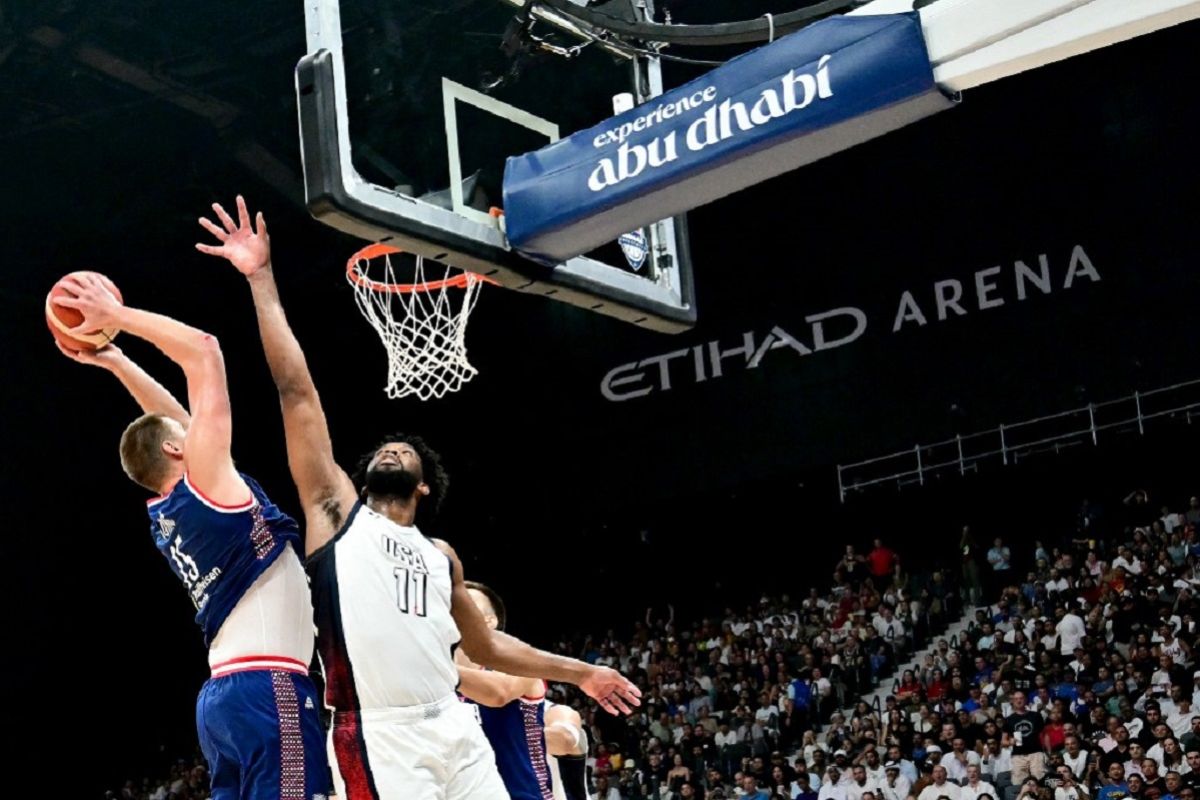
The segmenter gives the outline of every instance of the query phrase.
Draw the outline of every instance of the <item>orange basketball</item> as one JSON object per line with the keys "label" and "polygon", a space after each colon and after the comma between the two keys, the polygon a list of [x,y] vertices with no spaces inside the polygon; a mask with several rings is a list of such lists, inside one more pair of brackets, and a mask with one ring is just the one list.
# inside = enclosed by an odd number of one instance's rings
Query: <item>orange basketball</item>
{"label": "orange basketball", "polygon": [[[64,288],[60,279],[47,295],[45,303],[45,314],[48,328],[57,340],[65,347],[74,351],[99,349],[110,343],[120,330],[114,328],[104,329],[93,332],[72,335],[67,331],[83,323],[84,317],[78,310],[54,304],[51,299],[61,296],[68,296],[69,292]],[[109,279],[99,273],[82,271],[71,273],[65,277],[88,275],[96,275],[103,279],[119,301],[123,301],[120,291]]]}

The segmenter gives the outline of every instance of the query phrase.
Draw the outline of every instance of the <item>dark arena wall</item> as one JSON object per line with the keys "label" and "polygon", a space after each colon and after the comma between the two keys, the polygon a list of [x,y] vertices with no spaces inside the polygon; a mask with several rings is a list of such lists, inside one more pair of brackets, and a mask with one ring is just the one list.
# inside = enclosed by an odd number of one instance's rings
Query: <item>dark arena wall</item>
{"label": "dark arena wall", "polygon": [[[120,474],[115,442],[135,411],[116,383],[68,362],[54,351],[42,318],[44,293],[65,271],[94,268],[114,278],[129,302],[176,316],[220,336],[229,371],[238,464],[295,513],[275,392],[265,369],[245,282],[191,250],[209,203],[243,192],[269,219],[281,292],[324,399],[338,458],[347,465],[389,430],[418,431],[444,453],[453,480],[441,529],[476,577],[500,589],[518,621],[544,609],[552,580],[567,581],[579,594],[548,611],[544,628],[516,631],[543,644],[561,631],[623,626],[665,598],[705,610],[768,586],[800,592],[827,579],[839,547],[881,533],[900,543],[925,534],[953,541],[952,516],[1007,537],[1024,509],[970,485],[907,495],[863,495],[842,512],[832,480],[836,464],[1200,376],[1196,220],[1198,107],[1190,84],[1200,32],[1195,22],[971,91],[959,108],[691,213],[700,320],[695,330],[672,338],[551,302],[486,288],[468,330],[471,358],[482,374],[456,395],[427,405],[384,398],[385,358],[342,276],[345,258],[362,244],[314,223],[302,209],[291,70],[304,45],[298,4],[287,4],[297,18],[278,38],[220,52],[238,76],[206,87],[243,110],[225,128],[93,74],[27,38],[1,66],[9,87],[27,87],[31,97],[9,108],[0,178],[7,190],[0,317],[5,351],[3,494],[9,514],[0,554],[10,571],[0,590],[10,623],[3,677],[12,698],[21,761],[77,773],[64,781],[100,785],[124,765],[189,748],[195,737],[185,724],[206,669],[190,606],[150,545],[141,492]],[[121,343],[178,391],[183,383],[150,348],[122,339]],[[1048,471],[1007,473],[994,486],[1020,498],[1025,479],[1047,486],[1059,477]],[[79,106],[78,119],[33,121],[50,97]],[[1156,467],[1153,451],[1114,450],[1113,473],[1133,463]],[[1172,466],[1187,470],[1195,436],[1170,441]],[[942,508],[936,532],[908,524]],[[76,725],[79,714],[103,718],[103,743],[94,724]]]}
{"label": "dark arena wall", "polygon": [[523,390],[495,393],[499,416],[537,438],[529,423],[554,432],[544,439],[562,460],[550,479],[572,495],[585,480],[571,468],[574,453],[587,453],[584,472],[605,463],[640,485],[682,490],[700,481],[762,476],[849,461],[1197,377],[1193,302],[1197,287],[1193,206],[1197,163],[1192,145],[1197,111],[1163,79],[1180,69],[1198,29],[1192,24],[967,93],[960,108],[690,214],[701,324],[675,338],[645,333],[544,304],[529,312],[543,322],[524,324],[553,333],[558,357],[544,358],[533,344],[506,361],[512,343],[492,321],[494,296],[483,298],[471,351],[493,366],[480,381],[507,380]]}

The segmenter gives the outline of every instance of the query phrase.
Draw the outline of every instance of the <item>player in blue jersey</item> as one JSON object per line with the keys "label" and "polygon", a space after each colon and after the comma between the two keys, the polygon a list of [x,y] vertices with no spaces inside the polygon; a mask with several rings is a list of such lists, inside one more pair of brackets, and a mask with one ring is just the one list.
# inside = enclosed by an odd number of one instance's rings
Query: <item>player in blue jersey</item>
{"label": "player in blue jersey", "polygon": [[317,691],[307,673],[313,650],[312,605],[299,555],[300,539],[297,524],[269,500],[257,483],[236,471],[231,455],[231,413],[222,353],[215,337],[170,318],[120,304],[100,278],[85,276],[67,280],[68,295],[54,301],[84,314],[80,332],[114,327],[151,342],[184,370],[190,411],[114,345],[95,352],[62,351],[78,362],[104,367],[116,376],[146,413],[127,427],[120,442],[120,460],[128,477],[159,496],[147,502],[152,540],[191,597],[208,650],[212,676],[200,691],[196,710],[199,738],[210,769],[213,800],[315,800],[328,794],[330,775],[325,754]]}
{"label": "player in blue jersey", "polygon": [[[568,707],[548,703],[545,683],[538,679],[523,678],[480,669],[460,650],[456,652],[460,680],[459,693],[476,705],[480,723],[495,753],[500,774],[512,800],[587,800],[584,766],[587,751],[586,738],[578,713]],[[503,631],[508,617],[503,601],[496,592],[484,584],[466,581],[468,592],[490,628]]]}

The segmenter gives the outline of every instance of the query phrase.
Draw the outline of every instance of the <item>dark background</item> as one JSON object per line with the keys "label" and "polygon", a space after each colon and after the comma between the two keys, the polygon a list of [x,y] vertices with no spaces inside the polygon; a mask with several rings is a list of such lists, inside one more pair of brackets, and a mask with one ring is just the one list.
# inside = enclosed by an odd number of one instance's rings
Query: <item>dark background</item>
{"label": "dark background", "polygon": [[[961,523],[1020,542],[1059,530],[1083,495],[1153,481],[1175,496],[1189,494],[1195,438],[1188,426],[1166,424],[1144,439],[1124,435],[1088,451],[909,492],[877,491],[838,505],[833,464],[1196,377],[1196,104],[1186,82],[1200,35],[1194,23],[968,92],[955,110],[691,214],[701,323],[690,333],[670,338],[535,298],[486,289],[469,332],[471,358],[482,373],[458,395],[433,403],[385,400],[385,353],[354,306],[341,266],[358,243],[312,221],[303,211],[291,70],[304,48],[300,2],[0,2],[0,219],[3,458],[0,477],[7,518],[0,546],[6,641],[2,660],[18,763],[52,765],[55,780],[96,790],[153,761],[157,748],[190,748],[192,702],[206,669],[188,602],[149,544],[139,489],[123,478],[116,457],[116,438],[137,410],[109,376],[71,364],[56,353],[41,318],[44,294],[58,276],[75,269],[99,269],[120,284],[127,302],[181,317],[220,336],[226,354],[236,418],[235,456],[286,507],[295,509],[275,397],[261,354],[246,286],[233,270],[192,250],[207,204],[243,192],[270,220],[280,289],[323,395],[338,456],[345,464],[397,427],[422,432],[444,453],[454,479],[439,533],[455,543],[473,576],[492,583],[507,597],[518,634],[547,643],[562,630],[621,628],[652,603],[708,614],[767,590],[798,593],[826,580],[840,544],[881,535],[922,556],[910,539],[955,543]],[[869,330],[851,346],[803,357],[773,350],[756,370],[729,367],[725,377],[618,404],[602,399],[600,381],[614,366],[718,339],[726,349],[778,326],[808,341],[804,316],[848,304],[868,313]],[[1011,264],[1049,256],[1056,291],[1016,303]],[[963,281],[968,316],[935,322],[932,284],[948,277]],[[1004,307],[982,311],[969,305],[974,272],[997,264]],[[1069,253],[1081,244],[1103,280],[1062,288]],[[890,332],[900,293],[912,290],[931,323]],[[181,391],[179,376],[150,346],[123,339],[126,350]],[[577,604],[543,603],[556,580],[578,588]]]}

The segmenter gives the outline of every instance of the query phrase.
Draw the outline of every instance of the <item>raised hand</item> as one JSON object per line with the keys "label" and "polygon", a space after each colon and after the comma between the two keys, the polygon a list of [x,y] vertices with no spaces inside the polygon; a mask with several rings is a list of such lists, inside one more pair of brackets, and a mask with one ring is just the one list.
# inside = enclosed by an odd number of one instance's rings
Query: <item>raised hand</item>
{"label": "raised hand", "polygon": [[270,264],[270,240],[263,214],[258,211],[254,227],[252,227],[249,213],[243,197],[239,195],[236,200],[239,219],[236,224],[220,204],[214,203],[212,207],[221,224],[220,226],[206,218],[200,218],[198,222],[222,244],[216,246],[197,242],[196,249],[203,253],[224,258],[231,262],[237,270],[247,277]]}
{"label": "raised hand", "polygon": [[579,688],[595,701],[607,712],[614,715],[621,713],[628,714],[632,713],[630,706],[640,706],[641,691],[631,682],[614,669],[603,667],[594,667],[588,676],[579,684]]}
{"label": "raised hand", "polygon": [[68,294],[55,296],[51,301],[57,305],[75,309],[83,315],[83,322],[67,332],[74,334],[90,333],[107,328],[118,327],[117,319],[122,306],[110,288],[112,284],[93,274],[83,273],[66,276],[60,283]]}

